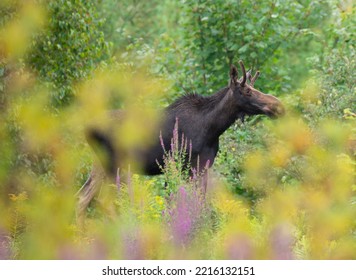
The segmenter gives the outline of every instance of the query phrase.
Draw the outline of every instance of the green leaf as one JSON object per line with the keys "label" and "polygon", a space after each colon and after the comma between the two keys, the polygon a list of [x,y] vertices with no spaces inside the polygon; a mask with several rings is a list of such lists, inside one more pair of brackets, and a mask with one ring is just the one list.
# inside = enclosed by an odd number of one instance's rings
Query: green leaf
{"label": "green leaf", "polygon": [[238,50],[238,53],[242,54],[243,53],[244,53],[248,50],[249,44],[246,44]]}

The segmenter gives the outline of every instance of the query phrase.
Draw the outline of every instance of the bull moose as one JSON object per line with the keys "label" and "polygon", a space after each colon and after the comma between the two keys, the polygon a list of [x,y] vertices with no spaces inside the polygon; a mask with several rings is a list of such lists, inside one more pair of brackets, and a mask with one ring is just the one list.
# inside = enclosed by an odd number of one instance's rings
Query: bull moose
{"label": "bull moose", "polygon": [[[183,135],[191,143],[190,160],[190,165],[192,169],[202,166],[211,167],[219,148],[219,138],[238,118],[242,119],[246,116],[262,114],[271,117],[277,117],[284,114],[284,108],[281,102],[276,97],[261,92],[254,88],[254,84],[259,75],[258,70],[253,77],[249,70],[246,74],[243,62],[239,61],[242,73],[241,79],[238,78],[238,70],[233,64],[231,67],[229,84],[211,96],[204,96],[196,94],[189,94],[179,98],[165,109],[161,117],[161,121],[157,130],[152,135],[154,141],[145,147],[137,147],[133,153],[133,158],[140,163],[140,173],[150,175],[156,175],[162,173],[160,166],[163,166],[164,149],[169,150],[176,121],[179,121],[178,131],[179,135]],[[112,133],[93,128],[87,130],[87,139],[90,145],[97,150],[99,148],[105,152],[106,159],[101,166],[94,167],[88,179],[78,193],[79,199],[78,214],[81,216],[97,192],[105,178],[115,182],[118,168],[122,168],[123,157],[128,154],[117,146]],[[122,113],[121,111],[112,111],[112,118],[119,124]]]}

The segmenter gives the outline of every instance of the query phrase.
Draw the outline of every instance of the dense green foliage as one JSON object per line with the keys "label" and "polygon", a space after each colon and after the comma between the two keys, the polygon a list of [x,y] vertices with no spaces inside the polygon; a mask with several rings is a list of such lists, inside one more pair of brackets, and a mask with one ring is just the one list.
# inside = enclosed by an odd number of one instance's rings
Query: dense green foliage
{"label": "dense green foliage", "polygon": [[[355,5],[348,0],[252,1],[241,0],[193,1],[80,0],[60,1],[24,1],[8,0],[0,3],[0,210],[3,214],[0,220],[0,258],[268,258],[356,258],[355,190],[356,52],[356,24]],[[205,197],[196,189],[200,178],[179,170],[184,156],[178,148],[171,154],[166,153],[164,173],[161,177],[147,178],[134,175],[123,182],[119,194],[116,185],[108,184],[88,210],[88,218],[82,226],[75,222],[75,193],[88,176],[93,156],[83,137],[83,129],[108,108],[125,107],[130,115],[121,136],[126,145],[144,139],[145,131],[153,125],[156,108],[170,103],[178,96],[192,91],[208,96],[228,84],[229,67],[241,59],[250,69],[262,71],[255,88],[281,98],[287,109],[287,116],[280,120],[271,120],[260,116],[248,118],[244,123],[238,121],[221,137],[220,150],[212,171],[209,196]],[[283,241],[284,247],[274,248],[274,238]]]}
{"label": "dense green foliage", "polygon": [[[309,49],[311,42],[305,38],[311,29],[320,27],[328,15],[328,3],[324,1],[282,1],[270,2],[266,1],[253,3],[249,1],[217,1],[213,3],[202,1],[185,1],[182,18],[185,59],[190,58],[189,63],[185,65],[185,69],[190,70],[189,74],[193,77],[198,90],[213,91],[218,86],[224,85],[226,78],[226,69],[238,60],[243,59],[247,65],[253,69],[262,69],[265,78],[261,77],[261,81],[265,89],[286,92],[298,83],[298,75],[293,74],[294,81],[290,81],[292,68],[285,66],[301,63],[300,53]],[[268,82],[271,78],[275,83]],[[280,65],[283,60],[283,70]]]}
{"label": "dense green foliage", "polygon": [[68,104],[73,96],[75,84],[88,76],[90,72],[97,68],[99,63],[108,59],[109,44],[104,38],[104,33],[99,30],[105,20],[98,17],[98,14],[92,1],[66,1],[47,1],[46,6],[49,19],[48,25],[43,34],[37,35],[34,39],[31,53],[29,55],[29,64],[40,76],[46,82],[48,82],[53,89],[53,98],[54,104],[59,105]]}

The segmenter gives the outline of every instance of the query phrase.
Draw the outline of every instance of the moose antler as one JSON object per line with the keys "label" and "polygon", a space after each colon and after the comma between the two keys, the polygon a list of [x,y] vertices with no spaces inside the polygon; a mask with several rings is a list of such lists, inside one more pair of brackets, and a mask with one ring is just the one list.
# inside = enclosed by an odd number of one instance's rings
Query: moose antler
{"label": "moose antler", "polygon": [[247,80],[251,81],[252,77],[251,73],[251,69],[249,69],[246,73]]}
{"label": "moose antler", "polygon": [[256,81],[260,74],[260,73],[261,72],[257,71],[254,76],[251,80],[250,85],[253,86],[254,86],[255,81]]}
{"label": "moose antler", "polygon": [[244,86],[246,82],[246,71],[243,63],[241,59],[239,62],[243,75],[242,80],[240,84],[242,85],[240,86]]}

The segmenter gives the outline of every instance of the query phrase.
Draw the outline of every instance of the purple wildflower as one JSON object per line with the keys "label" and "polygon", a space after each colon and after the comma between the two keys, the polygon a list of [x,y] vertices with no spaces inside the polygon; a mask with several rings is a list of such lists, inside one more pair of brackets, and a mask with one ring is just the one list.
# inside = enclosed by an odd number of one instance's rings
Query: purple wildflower
{"label": "purple wildflower", "polygon": [[173,229],[173,234],[176,241],[183,244],[187,243],[192,227],[192,222],[189,211],[189,207],[187,193],[184,187],[180,187],[179,191],[178,192],[178,199],[172,223]]}
{"label": "purple wildflower", "polygon": [[161,146],[164,152],[165,154],[166,152],[165,147],[162,134],[162,131],[160,131],[160,136],[159,137]]}
{"label": "purple wildflower", "polygon": [[120,179],[119,169],[117,169],[116,184],[118,191],[120,191],[121,177]]}
{"label": "purple wildflower", "polygon": [[253,248],[252,243],[250,239],[247,235],[241,234],[237,234],[232,236],[231,236],[227,242],[226,247],[227,258],[230,259],[240,260],[247,259],[251,259],[253,258],[252,251],[253,253]]}
{"label": "purple wildflower", "polygon": [[295,241],[292,235],[290,225],[286,224],[281,224],[277,226],[276,226],[271,233],[270,237],[272,250],[274,259],[285,260],[289,260],[294,258],[292,250],[294,241]]}
{"label": "purple wildflower", "polygon": [[196,190],[187,191],[185,187],[181,186],[178,191],[177,195],[172,195],[169,202],[172,206],[166,214],[168,214],[169,223],[172,229],[173,236],[176,243],[184,245],[188,243],[192,237],[193,233],[199,227],[199,223],[202,219],[202,215],[205,204],[203,199],[200,193]]}
{"label": "purple wildflower", "polygon": [[178,118],[176,118],[176,120],[173,131],[173,136],[171,140],[171,152],[173,153],[175,150],[177,153],[179,148],[178,143]]}
{"label": "purple wildflower", "polygon": [[63,244],[58,250],[57,255],[57,259],[62,260],[72,260],[89,259],[89,257],[88,256],[84,257],[79,250],[72,245],[67,244]]}
{"label": "purple wildflower", "polygon": [[124,250],[124,259],[133,260],[137,260],[144,259],[144,250],[143,246],[142,241],[139,237],[139,234],[136,228],[135,230],[130,230],[124,234],[123,240]]}
{"label": "purple wildflower", "polygon": [[0,228],[0,260],[3,260],[10,259],[11,254],[10,249],[9,238],[7,235],[5,231]]}
{"label": "purple wildflower", "polygon": [[205,170],[203,171],[207,171],[209,169],[210,165],[210,160],[207,160],[205,167]]}
{"label": "purple wildflower", "polygon": [[188,161],[190,162],[191,161],[192,151],[192,142],[190,139],[189,144],[189,154]]}

